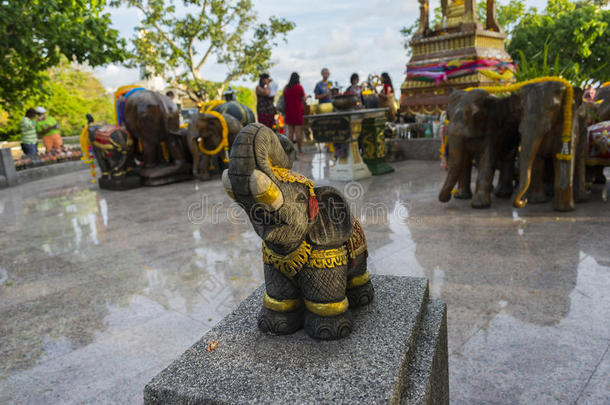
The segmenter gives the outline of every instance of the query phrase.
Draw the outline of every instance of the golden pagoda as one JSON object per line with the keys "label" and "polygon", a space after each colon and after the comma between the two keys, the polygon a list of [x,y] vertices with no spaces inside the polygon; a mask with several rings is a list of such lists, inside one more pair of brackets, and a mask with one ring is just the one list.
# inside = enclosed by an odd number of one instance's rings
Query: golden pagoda
{"label": "golden pagoda", "polygon": [[485,26],[478,21],[475,0],[441,0],[442,22],[432,29],[429,25],[429,0],[420,0],[420,25],[410,44],[412,51],[412,57],[407,66],[407,76],[401,87],[401,112],[408,114],[437,114],[446,108],[451,88],[460,89],[514,81],[512,60],[504,48],[506,36],[497,21],[495,0],[487,0],[487,16]]}

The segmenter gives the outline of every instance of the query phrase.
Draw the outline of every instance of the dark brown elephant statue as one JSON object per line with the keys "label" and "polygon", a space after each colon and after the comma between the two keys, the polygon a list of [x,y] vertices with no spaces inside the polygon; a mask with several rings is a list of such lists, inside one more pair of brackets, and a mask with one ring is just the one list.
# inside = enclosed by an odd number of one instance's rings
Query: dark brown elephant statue
{"label": "dark brown elephant statue", "polygon": [[238,134],[231,150],[229,168],[223,172],[222,181],[226,191],[246,212],[256,233],[263,239],[263,257],[266,289],[258,323],[262,331],[274,334],[290,334],[303,327],[311,337],[328,340],[343,338],[352,332],[352,320],[349,308],[368,304],[373,299],[374,291],[368,274],[366,240],[360,224],[351,215],[349,205],[342,194],[332,187],[314,187],[313,181],[291,171],[292,162],[273,131],[261,124],[249,124]]}
{"label": "dark brown elephant statue", "polygon": [[497,167],[501,172],[495,192],[498,197],[510,197],[513,191],[514,158],[519,141],[518,122],[514,114],[515,96],[501,98],[490,95],[487,91],[480,89],[468,91],[456,91],[451,94],[447,110],[449,122],[447,133],[447,143],[449,154],[449,171],[439,194],[439,201],[448,202],[454,187],[458,182],[458,191],[455,197],[465,199],[472,198],[471,173],[473,159],[478,161],[478,174],[474,197],[471,204],[473,208],[485,208],[491,206],[491,196],[493,177]]}
{"label": "dark brown elephant statue", "polygon": [[101,171],[101,176],[98,181],[100,188],[114,190],[127,190],[141,186],[141,178],[138,174],[138,169],[135,162],[135,146],[132,135],[122,127],[117,125],[111,125],[100,123],[93,123],[92,119],[87,128],[88,133],[89,143],[92,147],[95,158]]}
{"label": "dark brown elephant statue", "polygon": [[[223,141],[223,124],[217,114],[207,112],[195,114],[190,120],[187,133],[187,142],[193,163],[193,176],[203,181],[211,179],[211,168],[218,169],[221,173],[223,168],[228,168],[227,164],[229,157],[228,152],[233,144],[235,137],[243,127],[241,121],[228,113],[221,114],[227,129],[227,136],[228,148],[220,145]],[[296,152],[292,143],[286,136],[278,134],[278,137],[282,146],[293,162],[296,158]]]}
{"label": "dark brown elephant statue", "polygon": [[208,180],[211,178],[210,171],[211,164],[215,159],[217,165],[225,160],[228,156],[228,149],[233,143],[235,137],[243,127],[241,122],[236,118],[228,114],[220,114],[226,126],[227,134],[227,149],[225,149],[223,142],[223,124],[220,118],[217,114],[205,113],[198,113],[191,117],[188,127],[187,138],[187,143],[193,159],[193,163],[192,170],[193,176],[201,180]]}
{"label": "dark brown elephant statue", "polygon": [[[610,85],[599,90],[596,95],[595,102],[583,102],[578,108],[574,114],[573,123],[573,136],[576,140],[576,155],[574,181],[574,193],[576,201],[587,201],[589,193],[586,189],[586,183],[596,183],[605,184],[606,180],[603,174],[603,168],[610,165],[610,159],[597,156],[590,156],[590,143],[588,127],[595,124],[606,121],[610,121]],[[607,137],[605,140],[601,139],[599,141],[607,143]]]}
{"label": "dark brown elephant statue", "polygon": [[[124,114],[126,128],[137,142],[141,142],[143,165],[140,171],[140,175],[145,178],[145,182],[152,185],[163,184],[170,182],[189,178],[191,169],[179,140],[182,136],[179,130],[179,112],[175,103],[168,97],[160,93],[147,90],[143,90],[132,93],[125,101]],[[164,146],[169,154],[169,164],[163,160],[163,150]]]}
{"label": "dark brown elephant statue", "polygon": [[[575,159],[567,160],[560,160],[555,157],[561,153],[574,152],[577,142],[573,136],[570,143],[566,145],[565,151],[562,141],[562,134],[564,123],[564,108],[570,109],[565,115],[570,116],[580,103],[581,98],[577,93],[572,104],[566,105],[567,86],[557,81],[547,81],[523,86],[518,93],[519,101],[516,106],[517,113],[520,118],[519,130],[521,138],[521,144],[519,156],[519,183],[516,196],[513,202],[515,207],[523,207],[529,201],[533,203],[539,203],[547,201],[547,193],[545,189],[545,179],[552,189],[554,210],[567,211],[574,209],[573,183],[574,163]],[[527,199],[523,198],[527,191]]]}

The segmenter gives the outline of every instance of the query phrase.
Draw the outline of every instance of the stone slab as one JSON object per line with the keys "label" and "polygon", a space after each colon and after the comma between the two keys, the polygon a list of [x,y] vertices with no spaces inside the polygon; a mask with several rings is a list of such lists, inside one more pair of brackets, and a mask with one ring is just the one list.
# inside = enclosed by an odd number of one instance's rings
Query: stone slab
{"label": "stone slab", "polygon": [[72,161],[59,163],[27,169],[17,172],[17,183],[21,184],[37,180],[44,178],[68,173],[83,170],[89,170],[89,166],[80,161]]}
{"label": "stone slab", "polygon": [[449,384],[448,361],[447,328],[447,312],[445,303],[437,299],[430,299],[423,318],[413,356],[408,367],[408,373],[401,401],[402,404],[417,405],[422,404],[449,404]]}
{"label": "stone slab", "polygon": [[385,140],[388,144],[388,149],[402,151],[401,156],[404,160],[433,160],[437,161],[440,160],[440,155],[441,139],[437,138],[407,139],[399,138],[392,138]]}
{"label": "stone slab", "polygon": [[18,181],[16,171],[10,149],[4,148],[0,150],[0,175],[4,177],[4,184],[9,187],[17,184]]}
{"label": "stone slab", "polygon": [[[428,285],[426,279],[375,275],[372,279],[376,292],[375,301],[369,306],[354,310],[354,330],[348,338],[330,342],[313,340],[302,331],[282,337],[265,335],[257,329],[256,321],[262,300],[262,287],[241,303],[239,307],[149,383],[144,389],[145,404],[180,404],[219,403],[244,404],[271,403],[275,404],[314,403],[399,403],[408,378],[408,365],[413,357],[421,320],[428,304]],[[218,341],[217,349],[207,352],[207,343]]]}

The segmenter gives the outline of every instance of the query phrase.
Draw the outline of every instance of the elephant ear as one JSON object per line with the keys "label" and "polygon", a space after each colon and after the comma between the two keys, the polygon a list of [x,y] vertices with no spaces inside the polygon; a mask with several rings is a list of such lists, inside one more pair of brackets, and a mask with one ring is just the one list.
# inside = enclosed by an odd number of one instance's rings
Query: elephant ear
{"label": "elephant ear", "polygon": [[319,211],[315,221],[310,227],[308,235],[310,240],[313,244],[331,247],[343,244],[350,236],[352,229],[352,219],[348,203],[343,195],[333,187],[323,186],[314,189],[318,200],[319,207]]}

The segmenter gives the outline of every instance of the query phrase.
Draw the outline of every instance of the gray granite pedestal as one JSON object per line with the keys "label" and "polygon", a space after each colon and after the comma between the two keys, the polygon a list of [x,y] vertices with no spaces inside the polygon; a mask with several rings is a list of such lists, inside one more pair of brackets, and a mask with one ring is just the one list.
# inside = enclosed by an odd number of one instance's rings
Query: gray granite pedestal
{"label": "gray granite pedestal", "polygon": [[[257,315],[262,303],[263,287],[259,288],[236,309],[181,356],[146,385],[144,392],[144,403],[149,404],[374,404],[390,403],[427,404],[449,404],[446,306],[442,301],[428,298],[428,280],[420,278],[381,276],[372,276],[377,296],[371,305],[354,310],[354,329],[350,337],[337,341],[315,341],[302,331],[286,336],[269,336],[257,329]],[[208,343],[218,342],[215,350],[208,350]]]}

